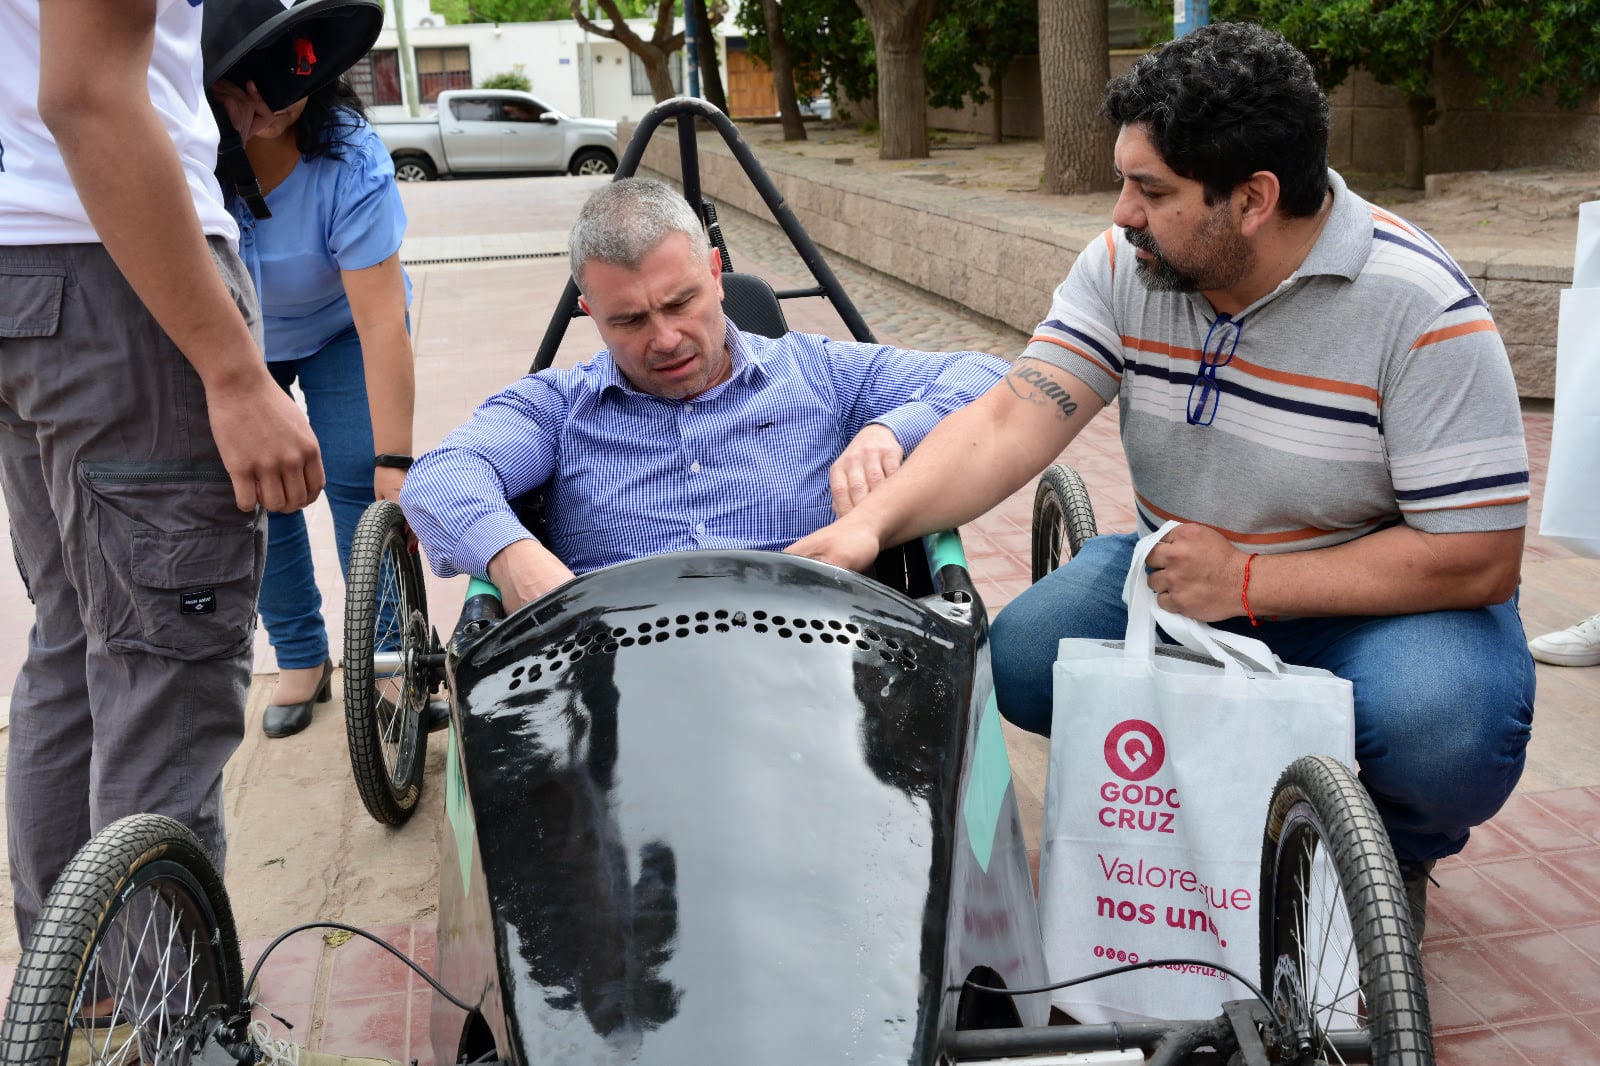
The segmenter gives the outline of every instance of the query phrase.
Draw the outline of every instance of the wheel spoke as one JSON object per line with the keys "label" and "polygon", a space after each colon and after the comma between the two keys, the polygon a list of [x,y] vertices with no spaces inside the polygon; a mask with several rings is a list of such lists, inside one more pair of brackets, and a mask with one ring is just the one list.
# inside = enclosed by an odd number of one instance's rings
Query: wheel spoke
{"label": "wheel spoke", "polygon": [[61,873],[38,920],[34,941],[19,962],[16,987],[29,990],[27,1009],[10,1012],[0,1024],[0,1043],[8,1063],[55,1061],[63,1053],[72,1061],[121,1066],[180,1066],[199,1045],[199,1023],[238,1008],[232,997],[241,981],[236,934],[222,884],[201,843],[178,822],[148,814],[121,819],[99,832]]}
{"label": "wheel spoke", "polygon": [[378,822],[399,825],[412,813],[419,792],[426,739],[419,732],[420,716],[436,669],[421,660],[431,649],[425,593],[402,511],[392,501],[380,501],[370,506],[358,525],[352,548],[346,597],[345,674],[346,725],[352,770],[364,806]]}
{"label": "wheel spoke", "polygon": [[[1352,771],[1331,758],[1309,757],[1297,760],[1283,775],[1272,801],[1262,881],[1271,894],[1263,930],[1263,973],[1272,984],[1275,1006],[1287,1029],[1281,1051],[1297,1062],[1305,1051],[1318,1063],[1375,1062],[1390,1066],[1431,1066],[1434,1061],[1423,977],[1412,945],[1393,931],[1404,916],[1404,895],[1380,816]],[[1346,1050],[1342,1055],[1329,1038],[1336,1035]]]}
{"label": "wheel spoke", "polygon": [[[409,612],[399,566],[394,552],[405,549],[391,538],[384,543],[381,556],[379,585],[374,622],[376,628],[374,648],[383,651],[405,650],[403,628]],[[381,677],[378,681],[376,707],[377,729],[383,764],[391,780],[395,779],[399,768],[400,740],[408,695],[403,670],[400,675]]]}

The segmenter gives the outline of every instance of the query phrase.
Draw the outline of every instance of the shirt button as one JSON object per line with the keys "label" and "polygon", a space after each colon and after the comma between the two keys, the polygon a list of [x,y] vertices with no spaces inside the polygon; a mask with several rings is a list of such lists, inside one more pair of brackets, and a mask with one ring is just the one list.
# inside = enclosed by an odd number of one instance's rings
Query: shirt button
{"label": "shirt button", "polygon": [[705,534],[705,526],[703,522],[696,525],[696,530],[697,534]]}
{"label": "shirt button", "polygon": [[697,460],[691,463],[690,470],[692,473],[696,473],[700,472],[701,467]]}

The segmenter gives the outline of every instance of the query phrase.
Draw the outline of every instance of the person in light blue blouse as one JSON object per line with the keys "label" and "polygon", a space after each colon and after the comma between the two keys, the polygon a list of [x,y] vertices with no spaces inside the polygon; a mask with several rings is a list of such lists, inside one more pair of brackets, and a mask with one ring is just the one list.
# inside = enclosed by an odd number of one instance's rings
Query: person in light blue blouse
{"label": "person in light blue blouse", "polygon": [[[351,540],[362,512],[376,498],[397,499],[410,460],[414,383],[407,313],[411,288],[398,259],[406,222],[388,153],[365,119],[359,99],[342,79],[278,113],[244,145],[272,216],[257,220],[242,201],[230,205],[241,229],[241,254],[256,283],[263,310],[266,358],[273,377],[286,390],[297,383],[322,450],[340,567],[347,570]],[[313,703],[328,699],[332,665],[303,511],[269,517],[268,561],[258,605],[281,671],[263,718],[263,730],[273,738],[295,734],[310,724]],[[225,98],[242,90],[221,81],[213,88]]]}
{"label": "person in light blue blouse", "polygon": [[[682,195],[657,180],[623,179],[598,190],[583,207],[569,240],[573,278],[608,349],[578,367],[529,375],[489,400],[413,467],[401,495],[402,506],[436,573],[486,575],[512,610],[582,573],[632,558],[674,550],[741,548],[779,550],[853,506],[886,477],[944,415],[968,403],[1000,379],[1008,364],[982,352],[928,353],[791,332],[778,340],[741,332],[722,314],[721,261]],[[542,544],[517,520],[507,500],[545,485],[549,544]]]}

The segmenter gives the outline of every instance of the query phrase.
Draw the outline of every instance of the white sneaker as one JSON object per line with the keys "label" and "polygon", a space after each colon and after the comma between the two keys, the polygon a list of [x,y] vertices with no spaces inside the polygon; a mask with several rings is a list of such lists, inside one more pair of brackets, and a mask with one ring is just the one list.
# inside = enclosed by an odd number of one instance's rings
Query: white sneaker
{"label": "white sneaker", "polygon": [[344,1056],[338,1054],[308,1051],[300,1045],[281,1038],[274,1038],[268,1025],[259,1018],[250,1022],[250,1034],[261,1056],[257,1060],[257,1066],[396,1066],[390,1060]]}
{"label": "white sneaker", "polygon": [[1529,641],[1529,648],[1534,658],[1543,663],[1562,666],[1589,666],[1600,665],[1600,613],[1563,630],[1544,635]]}

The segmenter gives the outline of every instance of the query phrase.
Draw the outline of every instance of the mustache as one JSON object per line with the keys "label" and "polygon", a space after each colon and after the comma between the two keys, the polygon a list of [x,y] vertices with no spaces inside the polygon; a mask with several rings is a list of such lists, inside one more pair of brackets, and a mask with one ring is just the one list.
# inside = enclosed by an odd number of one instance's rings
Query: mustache
{"label": "mustache", "polygon": [[1160,256],[1161,252],[1159,246],[1146,230],[1131,228],[1124,229],[1125,237],[1131,245],[1138,249]]}

